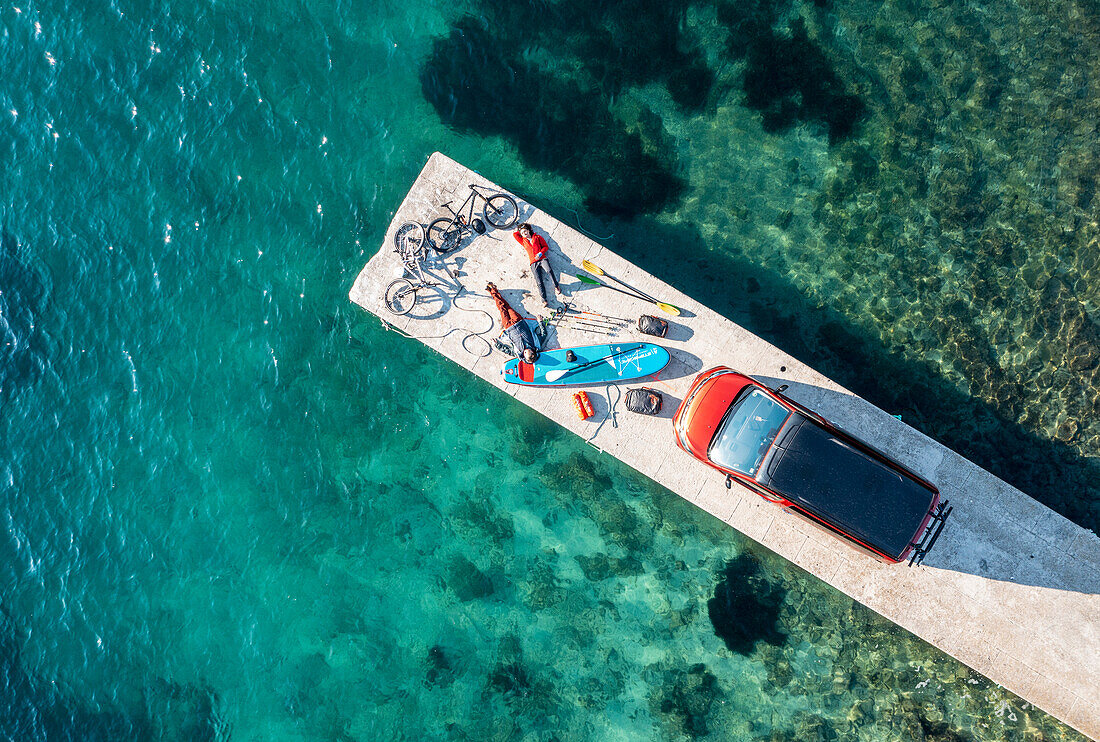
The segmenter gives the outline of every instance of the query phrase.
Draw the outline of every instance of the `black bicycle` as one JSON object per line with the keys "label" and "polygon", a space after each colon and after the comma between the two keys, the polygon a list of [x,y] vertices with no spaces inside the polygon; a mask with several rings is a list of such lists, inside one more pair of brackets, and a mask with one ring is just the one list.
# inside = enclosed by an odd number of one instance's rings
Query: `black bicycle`
{"label": "black bicycle", "polygon": [[485,202],[483,214],[486,221],[495,228],[506,229],[514,225],[518,219],[519,213],[516,201],[509,195],[501,193],[486,196],[477,185],[471,184],[469,194],[457,211],[450,206],[451,202],[445,203],[441,206],[451,212],[452,217],[442,217],[435,220],[428,226],[427,241],[437,253],[447,253],[457,248],[464,237],[472,233],[482,234],[485,230],[485,226],[481,219],[473,217],[475,206],[479,199]]}

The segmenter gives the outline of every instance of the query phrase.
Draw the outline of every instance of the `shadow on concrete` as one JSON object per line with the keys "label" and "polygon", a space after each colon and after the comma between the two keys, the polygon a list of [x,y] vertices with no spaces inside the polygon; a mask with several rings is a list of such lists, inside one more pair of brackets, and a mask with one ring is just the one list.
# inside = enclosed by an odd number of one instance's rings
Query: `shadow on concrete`
{"label": "shadow on concrete", "polygon": [[657,375],[661,379],[674,379],[697,374],[703,369],[703,362],[699,357],[681,348],[668,348],[672,357],[670,363]]}
{"label": "shadow on concrete", "polygon": [[668,347],[672,358],[668,366],[659,374],[659,378],[666,379],[679,378],[699,373],[703,367],[703,362],[699,357],[678,347]]}
{"label": "shadow on concrete", "polygon": [[[1026,514],[1037,522],[1044,511],[1031,505],[1031,498],[994,482],[991,476],[929,444],[910,427],[862,399],[830,389],[777,376],[757,375],[755,379],[773,389],[786,384],[784,395],[814,411],[932,482],[955,507],[939,539],[924,561],[926,567],[966,573],[994,580],[1088,594],[1100,593],[1100,573],[1094,560],[1068,558],[1064,548],[1039,538],[1026,527],[1026,521],[1016,519]],[[1072,539],[1083,531],[1076,525],[1066,538]],[[981,486],[980,477],[988,477],[990,486]],[[837,549],[848,546],[838,539]]]}
{"label": "shadow on concrete", "polygon": [[[666,225],[648,217],[626,222],[597,222],[593,228],[616,234],[605,246],[843,385],[881,409],[903,416],[906,423],[935,439],[1083,527],[1100,533],[1100,461],[1084,458],[1071,446],[1042,437],[1007,418],[987,403],[960,391],[953,382],[943,377],[931,363],[909,360],[887,352],[877,338],[870,337],[835,311],[809,303],[789,281],[747,260],[699,250],[685,251],[684,247],[705,244],[700,233],[690,225]],[[570,281],[571,289],[582,288]]]}
{"label": "shadow on concrete", "polygon": [[694,335],[693,329],[679,322],[674,321],[670,319],[664,318],[668,323],[668,330],[664,340],[672,342],[685,342],[691,339]]}
{"label": "shadow on concrete", "polygon": [[[418,289],[415,304],[410,311],[405,314],[410,318],[416,320],[433,320],[443,316],[449,311],[452,305],[452,295],[447,291],[452,290],[440,285],[428,286]],[[426,276],[429,271],[425,271]]]}
{"label": "shadow on concrete", "polygon": [[[670,420],[671,421],[682,400],[682,399],[669,393],[663,388],[657,386],[645,384],[630,387],[642,386],[652,389],[660,393],[662,398],[662,403],[661,408],[657,414],[652,417]],[[632,412],[627,414],[638,414]]]}

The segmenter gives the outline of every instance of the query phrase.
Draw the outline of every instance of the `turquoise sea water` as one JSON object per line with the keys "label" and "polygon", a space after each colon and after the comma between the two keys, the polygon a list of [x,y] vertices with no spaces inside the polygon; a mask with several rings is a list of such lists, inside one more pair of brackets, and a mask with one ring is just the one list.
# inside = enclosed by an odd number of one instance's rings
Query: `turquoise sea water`
{"label": "turquoise sea water", "polygon": [[1097,49],[1100,12],[1088,2],[1005,3],[890,2],[548,3],[114,3],[98,8],[56,0],[0,8],[2,240],[0,247],[0,406],[4,534],[0,542],[0,737],[16,740],[341,740],[426,739],[1077,740],[1071,730],[606,457],[349,304],[346,294],[429,152],[439,149],[603,239],[604,243],[1089,527],[1100,524],[1098,330]]}

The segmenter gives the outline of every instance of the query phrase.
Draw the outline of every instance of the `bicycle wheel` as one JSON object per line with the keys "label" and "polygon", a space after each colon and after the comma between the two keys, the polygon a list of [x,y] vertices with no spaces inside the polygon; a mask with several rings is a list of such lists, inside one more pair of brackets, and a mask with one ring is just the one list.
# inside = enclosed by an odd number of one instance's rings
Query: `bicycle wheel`
{"label": "bicycle wheel", "polygon": [[485,218],[493,227],[501,229],[509,228],[517,221],[519,213],[516,201],[510,196],[506,194],[497,194],[487,199],[484,214]]}
{"label": "bicycle wheel", "polygon": [[408,222],[399,227],[394,236],[394,241],[397,251],[402,254],[406,254],[415,256],[423,246],[425,235],[424,226],[417,222]]}
{"label": "bicycle wheel", "polygon": [[458,247],[462,234],[462,228],[451,219],[445,217],[433,221],[428,228],[427,239],[432,248],[438,253],[444,254],[450,252]]}
{"label": "bicycle wheel", "polygon": [[407,314],[415,305],[417,298],[417,288],[408,279],[400,278],[390,282],[385,291],[384,300],[388,310],[397,315]]}

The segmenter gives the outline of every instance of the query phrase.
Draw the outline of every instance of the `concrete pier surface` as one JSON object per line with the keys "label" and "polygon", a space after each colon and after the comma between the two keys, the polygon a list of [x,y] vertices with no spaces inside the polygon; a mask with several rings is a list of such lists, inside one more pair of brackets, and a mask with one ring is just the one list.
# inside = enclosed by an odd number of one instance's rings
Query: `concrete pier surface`
{"label": "concrete pier surface", "polygon": [[[451,200],[457,208],[475,183],[493,192],[507,192],[440,153],[433,154],[396,213],[380,251],[364,266],[350,293],[351,300],[716,517],[1091,738],[1100,740],[1100,537],[1080,527],[730,321],[689,298],[518,197],[520,221],[529,221],[547,240],[565,297],[575,307],[627,319],[653,313],[671,321],[668,337],[660,341],[628,328],[618,340],[651,340],[671,349],[673,361],[657,379],[644,382],[665,394],[662,415],[648,418],[617,407],[618,426],[598,425],[608,409],[602,394],[593,394],[596,418],[580,422],[570,401],[574,389],[531,388],[505,384],[499,371],[506,357],[485,342],[500,333],[499,323],[486,333],[486,316],[465,310],[482,309],[500,323],[485,284],[493,280],[512,304],[545,314],[521,250],[507,230],[492,230],[468,239],[445,260],[465,288],[456,303],[457,284],[442,265],[428,261],[426,272],[442,285],[422,290],[410,314],[397,316],[386,309],[382,292],[403,271],[394,247],[394,233],[405,221],[428,223],[445,212],[440,205]],[[718,365],[730,366],[774,387],[787,383],[786,395],[836,422],[936,484],[955,508],[938,543],[920,567],[883,564],[785,510],[736,485],[728,491],[721,475],[677,448],[670,419],[698,371]],[[643,291],[686,310],[678,317],[665,315],[654,305],[579,282],[575,277],[585,259]],[[549,347],[597,344],[610,339],[561,325],[550,332]]]}

